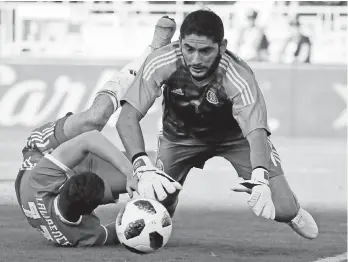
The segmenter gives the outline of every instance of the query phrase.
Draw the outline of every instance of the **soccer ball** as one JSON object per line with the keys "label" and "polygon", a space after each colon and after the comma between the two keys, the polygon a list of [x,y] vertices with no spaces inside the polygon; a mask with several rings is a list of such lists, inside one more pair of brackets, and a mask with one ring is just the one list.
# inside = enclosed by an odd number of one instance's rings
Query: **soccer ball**
{"label": "soccer ball", "polygon": [[138,198],[127,203],[125,207],[120,211],[116,219],[116,230],[118,238],[122,245],[131,251],[140,254],[144,254],[153,252],[163,247],[168,241],[172,232],[172,221],[168,212],[164,206],[158,202],[154,200],[142,198]]}

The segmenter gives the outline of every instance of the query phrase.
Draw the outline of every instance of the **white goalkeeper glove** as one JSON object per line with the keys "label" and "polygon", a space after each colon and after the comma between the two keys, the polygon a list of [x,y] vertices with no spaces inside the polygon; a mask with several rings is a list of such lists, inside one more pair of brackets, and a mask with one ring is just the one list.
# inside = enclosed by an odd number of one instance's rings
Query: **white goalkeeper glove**
{"label": "white goalkeeper glove", "polygon": [[267,170],[263,168],[255,168],[252,173],[251,180],[245,180],[239,183],[240,185],[232,189],[233,191],[240,192],[246,192],[251,194],[247,202],[252,209],[256,216],[262,215],[265,219],[275,219],[275,207],[272,198],[271,191],[269,185],[269,179],[268,181],[269,174]]}
{"label": "white goalkeeper glove", "polygon": [[141,197],[147,198],[154,199],[158,201],[162,201],[167,198],[168,194],[174,194],[177,190],[181,190],[182,186],[176,181],[165,173],[154,166],[146,155],[143,155],[136,158],[133,163],[133,176],[137,176],[138,180],[138,192]]}

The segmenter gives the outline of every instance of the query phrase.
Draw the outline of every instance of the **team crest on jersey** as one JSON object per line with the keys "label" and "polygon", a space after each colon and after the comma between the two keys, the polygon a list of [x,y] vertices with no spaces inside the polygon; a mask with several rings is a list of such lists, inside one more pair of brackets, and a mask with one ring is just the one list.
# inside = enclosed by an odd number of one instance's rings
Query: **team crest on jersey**
{"label": "team crest on jersey", "polygon": [[164,171],[164,166],[162,161],[158,158],[157,158],[156,162],[156,166],[159,170]]}
{"label": "team crest on jersey", "polygon": [[182,89],[180,88],[175,89],[171,90],[171,92],[176,94],[181,95],[183,96],[184,94]]}
{"label": "team crest on jersey", "polygon": [[207,101],[211,103],[211,104],[215,104],[215,105],[219,104],[219,103],[218,99],[216,95],[213,91],[209,90],[207,93],[206,97]]}

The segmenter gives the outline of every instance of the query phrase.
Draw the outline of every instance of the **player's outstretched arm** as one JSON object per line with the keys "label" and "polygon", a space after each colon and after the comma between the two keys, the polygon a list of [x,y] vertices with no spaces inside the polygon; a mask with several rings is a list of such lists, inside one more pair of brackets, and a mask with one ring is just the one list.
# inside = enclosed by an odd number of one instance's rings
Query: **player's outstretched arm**
{"label": "player's outstretched arm", "polygon": [[[127,181],[132,179],[132,165],[124,154],[117,148],[103,135],[98,131],[94,130],[82,134],[62,144],[54,150],[51,154],[53,156],[59,161],[65,165],[69,168],[73,168],[79,164],[87,155],[89,152],[99,157],[113,165],[117,169],[127,177]],[[130,188],[127,188],[128,193],[132,196]],[[135,184],[132,188],[136,189]]]}

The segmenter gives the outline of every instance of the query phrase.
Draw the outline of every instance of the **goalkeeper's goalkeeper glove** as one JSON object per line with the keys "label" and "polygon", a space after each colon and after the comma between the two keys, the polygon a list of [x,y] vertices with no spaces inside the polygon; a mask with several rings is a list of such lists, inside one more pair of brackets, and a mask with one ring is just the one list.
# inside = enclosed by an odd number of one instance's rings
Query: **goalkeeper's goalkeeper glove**
{"label": "goalkeeper's goalkeeper glove", "polygon": [[136,158],[133,162],[133,176],[137,176],[138,180],[138,192],[141,197],[154,199],[160,201],[162,201],[167,198],[168,194],[172,194],[183,187],[179,183],[165,173],[154,166],[146,155],[143,155]]}
{"label": "goalkeeper's goalkeeper glove", "polygon": [[269,174],[267,170],[263,168],[257,168],[252,171],[251,180],[246,180],[239,183],[245,188],[238,187],[231,189],[237,192],[247,192],[251,194],[247,202],[257,216],[261,215],[267,219],[275,219],[275,207],[272,198],[271,191],[269,185]]}

